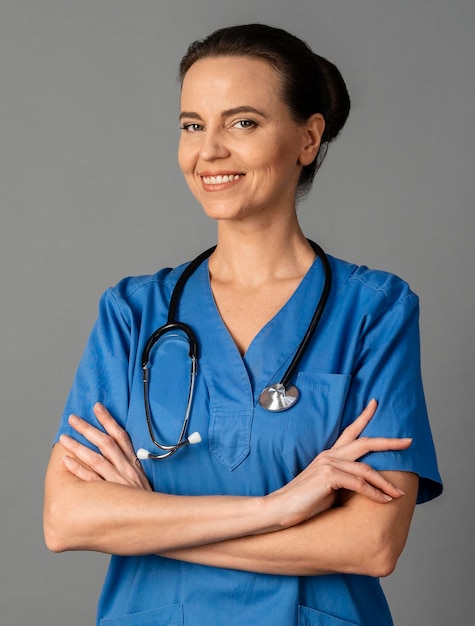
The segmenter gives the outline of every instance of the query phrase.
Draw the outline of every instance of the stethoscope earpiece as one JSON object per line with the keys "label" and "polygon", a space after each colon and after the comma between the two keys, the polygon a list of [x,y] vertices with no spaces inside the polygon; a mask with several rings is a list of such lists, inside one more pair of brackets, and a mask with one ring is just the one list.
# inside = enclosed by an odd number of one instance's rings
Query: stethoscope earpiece
{"label": "stethoscope earpiece", "polygon": [[199,432],[195,431],[196,432],[191,433],[189,437],[188,438],[188,443],[193,445],[199,443],[201,443],[202,439],[202,438]]}
{"label": "stethoscope earpiece", "polygon": [[150,452],[147,450],[143,448],[141,448],[137,450],[136,455],[139,460],[145,460],[149,458],[150,456]]}
{"label": "stethoscope earpiece", "polygon": [[193,445],[201,442],[202,438],[199,432],[195,431],[185,440],[174,446],[167,447],[163,446],[161,449],[165,450],[164,454],[160,455],[156,455],[143,448],[141,448],[137,451],[136,455],[139,460],[143,460],[152,459],[157,460],[162,458],[166,458],[170,456],[180,448],[184,446],[189,444]]}

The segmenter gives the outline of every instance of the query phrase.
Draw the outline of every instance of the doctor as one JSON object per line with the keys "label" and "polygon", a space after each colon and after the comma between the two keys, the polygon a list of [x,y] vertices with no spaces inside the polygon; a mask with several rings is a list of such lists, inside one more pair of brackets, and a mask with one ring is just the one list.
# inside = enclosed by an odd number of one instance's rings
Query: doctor
{"label": "doctor", "polygon": [[[397,277],[329,257],[332,281],[326,308],[290,382],[300,390],[298,400],[286,410],[271,413],[258,403],[262,389],[282,379],[308,328],[325,284],[322,259],[302,233],[296,214],[296,199],[308,192],[330,142],[338,135],[349,113],[349,97],[338,69],[287,32],[259,25],[225,28],[191,45],[180,66],[181,92],[179,163],[190,190],[217,227],[217,248],[195,270],[181,289],[176,315],[193,329],[198,345],[198,366],[186,435],[198,431],[202,442],[184,446],[164,460],[136,459],[140,448],[161,454],[151,441],[144,410],[142,354],[151,334],[166,322],[173,289],[186,266],[124,280],[106,292],[65,409],[46,476],[44,525],[47,545],[52,551],[91,550],[113,554],[100,600],[97,623],[110,626],[165,625],[344,625],[385,626],[393,623],[377,577],[391,573],[404,546],[415,504],[439,495],[441,488],[420,378],[417,296]],[[187,408],[190,371],[186,335],[179,330],[159,339],[150,354],[148,395],[152,425],[158,440],[172,446],[178,440]]]}

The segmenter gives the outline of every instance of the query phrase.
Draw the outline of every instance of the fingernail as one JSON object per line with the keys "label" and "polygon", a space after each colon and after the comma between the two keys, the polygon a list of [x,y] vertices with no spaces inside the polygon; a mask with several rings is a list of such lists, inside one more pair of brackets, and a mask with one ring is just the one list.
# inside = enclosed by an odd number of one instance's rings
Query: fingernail
{"label": "fingernail", "polygon": [[388,502],[393,500],[394,499],[390,496],[386,494],[382,494],[384,495],[384,499]]}

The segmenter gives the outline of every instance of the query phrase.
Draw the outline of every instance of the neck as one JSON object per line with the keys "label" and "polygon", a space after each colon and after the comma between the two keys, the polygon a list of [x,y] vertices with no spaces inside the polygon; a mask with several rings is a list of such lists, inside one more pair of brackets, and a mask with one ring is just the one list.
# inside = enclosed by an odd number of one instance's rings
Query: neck
{"label": "neck", "polygon": [[252,229],[237,228],[232,224],[221,221],[218,225],[218,245],[210,259],[209,266],[211,277],[227,282],[232,282],[250,286],[257,286],[271,280],[301,277],[305,274],[315,258],[315,253],[302,232],[296,218],[291,223],[277,224],[272,228]]}

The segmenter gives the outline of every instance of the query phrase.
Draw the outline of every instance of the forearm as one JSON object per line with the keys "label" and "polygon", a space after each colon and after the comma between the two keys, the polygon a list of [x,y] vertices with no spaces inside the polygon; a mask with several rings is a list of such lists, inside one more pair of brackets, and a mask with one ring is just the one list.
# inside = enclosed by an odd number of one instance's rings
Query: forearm
{"label": "forearm", "polygon": [[261,498],[214,496],[187,497],[155,493],[108,482],[85,482],[77,479],[61,467],[62,450],[59,443],[54,449],[47,475],[45,494],[44,523],[46,541],[49,548],[54,551],[75,550],[92,550],[115,554],[130,555],[147,554],[210,543],[250,534],[270,531],[277,527],[272,520],[275,516]]}
{"label": "forearm", "polygon": [[[315,555],[315,535],[317,517],[300,525],[281,531],[269,533],[254,537],[245,537],[190,549],[176,550],[161,555],[165,557],[214,567],[234,569],[265,574],[302,576],[332,573],[322,554]],[[322,513],[319,518],[325,518],[329,513]]]}
{"label": "forearm", "polygon": [[301,576],[344,573],[383,575],[379,562],[382,557],[378,542],[370,540],[367,532],[361,533],[357,540],[352,531],[348,534],[348,528],[341,515],[342,511],[334,509],[297,526],[277,532],[253,537],[247,537],[187,550],[174,551],[163,555],[170,558],[217,567],[235,569],[267,574]]}
{"label": "forearm", "polygon": [[170,558],[212,566],[269,574],[302,576],[341,573],[361,574],[380,577],[391,573],[405,544],[415,502],[418,481],[415,475],[399,473],[396,479],[393,473],[388,473],[393,481],[405,490],[405,496],[386,504],[378,504],[360,496],[352,497],[346,505],[326,511],[308,521],[290,528],[258,536],[241,538],[192,549],[171,552],[162,555]]}
{"label": "forearm", "polygon": [[[215,496],[177,496],[153,492],[137,458],[128,436],[102,405],[95,405],[95,413],[105,432],[75,416],[70,416],[70,424],[98,448],[99,453],[64,435],[53,449],[46,479],[44,522],[46,542],[52,551],[75,550],[93,550],[125,555],[160,553],[223,542],[293,527],[314,518],[331,507],[336,493],[344,489],[360,495],[362,500],[384,505],[401,496],[400,490],[382,475],[356,459],[371,451],[406,448],[411,440],[357,438],[374,412],[375,406],[370,404],[357,420],[342,433],[332,449],[322,452],[293,480],[274,492],[263,497]],[[289,536],[292,542],[298,541],[298,534]],[[261,553],[263,561],[270,546]],[[304,536],[302,553],[306,550]]]}

